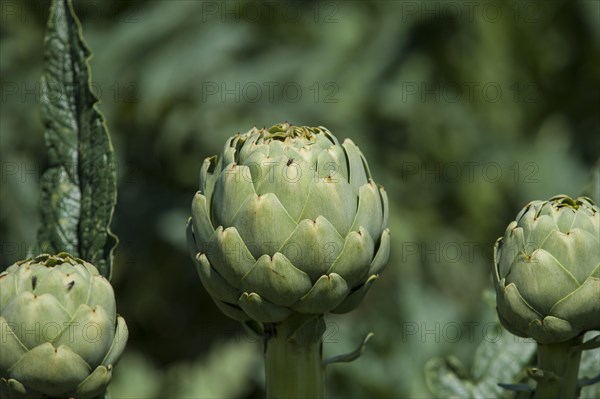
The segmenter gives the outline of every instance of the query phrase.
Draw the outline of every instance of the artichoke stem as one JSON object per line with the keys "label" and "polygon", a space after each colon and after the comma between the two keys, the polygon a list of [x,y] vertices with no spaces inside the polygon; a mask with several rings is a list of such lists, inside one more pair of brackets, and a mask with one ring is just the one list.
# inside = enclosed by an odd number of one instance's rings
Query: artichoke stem
{"label": "artichoke stem", "polygon": [[557,344],[538,344],[538,368],[545,374],[537,383],[534,399],[574,399],[579,396],[577,387],[578,375],[581,357],[581,350],[574,347],[581,344],[583,340],[583,335],[568,341]]}
{"label": "artichoke stem", "polygon": [[266,399],[287,399],[312,398],[317,399],[324,398],[324,368],[322,364],[322,335],[318,334],[308,339],[293,339],[293,325],[289,325],[285,322],[271,325],[271,329],[265,338]]}

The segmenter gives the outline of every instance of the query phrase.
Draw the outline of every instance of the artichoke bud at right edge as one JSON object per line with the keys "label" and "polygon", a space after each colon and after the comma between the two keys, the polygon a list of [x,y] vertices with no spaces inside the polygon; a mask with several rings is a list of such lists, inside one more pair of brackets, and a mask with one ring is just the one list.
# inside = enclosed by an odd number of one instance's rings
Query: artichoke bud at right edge
{"label": "artichoke bud at right edge", "polygon": [[541,344],[554,344],[568,341],[591,330],[600,330],[600,210],[590,198],[584,197],[573,199],[564,195],[558,195],[547,201],[534,201],[528,204],[508,226],[503,237],[497,240],[494,250],[494,280],[496,291],[498,316],[503,326],[517,336],[532,338]]}

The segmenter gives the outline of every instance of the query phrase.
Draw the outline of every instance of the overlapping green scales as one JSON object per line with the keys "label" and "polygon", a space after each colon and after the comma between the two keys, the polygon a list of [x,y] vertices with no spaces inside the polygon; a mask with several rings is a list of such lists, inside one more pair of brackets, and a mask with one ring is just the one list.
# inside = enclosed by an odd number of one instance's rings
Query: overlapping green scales
{"label": "overlapping green scales", "polygon": [[57,255],[44,255],[12,265],[0,275],[0,348],[0,396],[21,394],[28,398],[63,397],[92,398],[104,393],[112,375],[112,367],[124,350],[128,335],[125,321],[117,315],[113,290],[107,280],[91,264],[62,253]]}
{"label": "overlapping green scales", "polygon": [[388,205],[386,191],[373,182],[364,156],[352,141],[346,140],[342,145],[325,127],[312,128],[280,124],[267,129],[254,128],[244,134],[238,134],[227,140],[222,155],[205,160],[200,173],[200,190],[193,199],[192,214],[187,227],[188,244],[202,282],[221,310],[229,316],[241,320],[253,319],[263,322],[279,322],[294,312],[320,314],[332,311],[349,311],[358,305],[385,265],[389,254]]}
{"label": "overlapping green scales", "polygon": [[505,327],[519,336],[531,337],[542,343],[556,343],[568,340],[586,331],[600,329],[600,210],[589,198],[583,197],[575,199],[561,195],[552,198],[548,201],[534,201],[527,205],[507,228],[504,236],[496,242],[494,253],[494,277],[497,295],[498,314]]}

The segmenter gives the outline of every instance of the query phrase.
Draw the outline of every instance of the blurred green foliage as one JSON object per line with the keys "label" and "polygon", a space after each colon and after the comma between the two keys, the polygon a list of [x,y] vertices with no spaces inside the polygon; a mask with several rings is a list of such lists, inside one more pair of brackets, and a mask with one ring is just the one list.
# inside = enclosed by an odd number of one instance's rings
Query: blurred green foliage
{"label": "blurred green foliage", "polygon": [[[202,287],[185,248],[184,230],[202,159],[218,152],[227,137],[256,125],[265,126],[284,121],[306,125],[324,125],[340,138],[351,137],[365,153],[375,179],[387,188],[391,206],[392,253],[387,269],[359,309],[348,315],[329,317],[325,343],[328,356],[352,350],[368,330],[376,333],[363,356],[352,364],[334,365],[328,371],[330,397],[374,398],[431,397],[423,370],[428,359],[453,355],[468,369],[479,342],[493,340],[496,314],[481,298],[490,284],[492,244],[526,202],[560,193],[579,195],[585,191],[599,201],[598,184],[589,184],[591,166],[597,161],[600,148],[600,61],[597,50],[600,40],[600,4],[596,1],[507,2],[399,1],[349,2],[243,2],[75,0],[93,58],[94,85],[117,152],[119,194],[113,229],[120,238],[113,275],[119,311],[127,320],[131,336],[127,351],[115,374],[112,397],[262,397],[261,344],[217,310]],[[2,1],[0,13],[1,155],[0,270],[26,255],[35,238],[40,173],[47,163],[39,107],[43,36],[49,1]]]}

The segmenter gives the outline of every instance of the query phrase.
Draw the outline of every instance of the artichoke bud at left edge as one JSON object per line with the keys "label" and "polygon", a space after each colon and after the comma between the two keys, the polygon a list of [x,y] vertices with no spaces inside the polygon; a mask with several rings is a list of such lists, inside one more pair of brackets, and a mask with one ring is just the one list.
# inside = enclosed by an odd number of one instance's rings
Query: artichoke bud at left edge
{"label": "artichoke bud at left edge", "polygon": [[65,253],[54,255],[43,255],[13,264],[0,275],[0,398],[96,398],[104,393],[111,379],[113,368],[124,350],[128,337],[128,330],[124,319],[117,314],[113,288],[92,264]]}

